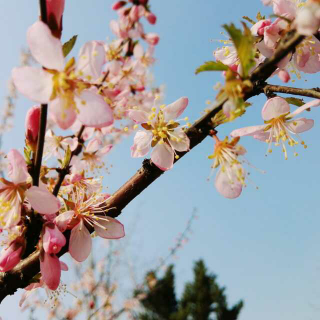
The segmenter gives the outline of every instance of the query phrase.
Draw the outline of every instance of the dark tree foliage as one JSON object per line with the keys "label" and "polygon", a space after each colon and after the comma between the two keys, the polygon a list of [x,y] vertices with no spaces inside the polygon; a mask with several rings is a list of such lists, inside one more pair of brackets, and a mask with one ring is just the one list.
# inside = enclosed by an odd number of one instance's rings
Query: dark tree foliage
{"label": "dark tree foliage", "polygon": [[243,300],[231,307],[228,306],[227,299],[225,292],[225,287],[220,287],[216,281],[216,275],[209,273],[203,261],[200,260],[195,263],[194,270],[194,277],[193,281],[186,284],[181,299],[177,300],[175,292],[173,266],[169,267],[163,277],[157,277],[156,273],[151,271],[146,276],[144,289],[136,292],[136,295],[141,294],[145,295],[142,304],[145,310],[136,318],[140,320],[234,320],[238,319],[239,314],[243,306]]}

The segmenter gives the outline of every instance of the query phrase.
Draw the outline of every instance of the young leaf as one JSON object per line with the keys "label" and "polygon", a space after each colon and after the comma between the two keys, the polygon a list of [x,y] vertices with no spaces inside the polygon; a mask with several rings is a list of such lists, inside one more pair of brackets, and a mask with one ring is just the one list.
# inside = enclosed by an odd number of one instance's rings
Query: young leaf
{"label": "young leaf", "polygon": [[258,21],[266,19],[265,18],[265,16],[262,16],[260,12],[259,11],[256,17],[256,18]]}
{"label": "young leaf", "polygon": [[73,48],[75,44],[77,39],[77,35],[73,36],[70,40],[63,44],[63,52],[65,58],[69,53],[70,53]]}
{"label": "young leaf", "polygon": [[219,61],[208,61],[196,69],[195,74],[197,74],[201,72],[208,71],[226,71],[230,68],[228,66]]}
{"label": "young leaf", "polygon": [[304,99],[301,99],[293,97],[288,97],[290,98],[285,98],[286,101],[290,104],[300,107],[306,103],[302,100]]}
{"label": "young leaf", "polygon": [[236,28],[234,24],[228,25],[223,26],[230,36],[232,40],[237,51],[238,56],[242,67],[242,74],[243,78],[248,78],[249,71],[254,64],[255,49],[254,48],[254,38],[249,28],[243,23],[244,30],[243,34],[240,29]]}

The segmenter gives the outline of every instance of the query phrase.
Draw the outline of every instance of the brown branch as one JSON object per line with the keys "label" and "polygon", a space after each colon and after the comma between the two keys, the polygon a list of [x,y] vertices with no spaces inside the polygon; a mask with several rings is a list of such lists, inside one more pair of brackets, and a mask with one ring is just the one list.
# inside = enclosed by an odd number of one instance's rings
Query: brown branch
{"label": "brown branch", "polygon": [[269,92],[276,92],[280,93],[296,95],[320,99],[320,89],[318,88],[308,89],[304,89],[292,87],[283,86],[266,84],[263,89],[263,90],[266,94]]}
{"label": "brown branch", "polygon": [[[118,216],[125,207],[138,195],[164,173],[149,160],[144,160],[142,168],[128,181],[106,201],[108,210],[107,214],[113,217]],[[253,72],[250,78],[253,84],[251,91],[246,94],[245,99],[246,100],[253,96],[260,94],[266,80],[277,68],[277,63],[294,50],[296,46],[303,40],[302,36],[298,35],[294,32],[290,32],[279,46],[273,57],[269,58]],[[22,261],[12,270],[6,273],[0,273],[0,302],[8,295],[13,294],[19,288],[24,288],[29,282],[39,271],[39,253],[37,251]],[[213,128],[211,119],[221,110],[223,105],[228,99],[226,96],[220,96],[210,111],[194,123],[186,132],[190,140],[190,151],[205,139]],[[68,251],[68,244],[59,252],[59,257]],[[189,152],[179,153],[180,159]],[[68,242],[70,231],[65,234]]]}

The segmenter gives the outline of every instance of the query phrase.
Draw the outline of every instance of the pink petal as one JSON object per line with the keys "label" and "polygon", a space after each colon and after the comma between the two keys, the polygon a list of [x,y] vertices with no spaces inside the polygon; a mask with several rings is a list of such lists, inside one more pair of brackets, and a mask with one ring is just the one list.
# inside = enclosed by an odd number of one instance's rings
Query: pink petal
{"label": "pink petal", "polygon": [[145,131],[139,130],[136,134],[134,138],[134,144],[131,148],[131,156],[134,158],[140,157],[144,157],[148,152],[151,146],[152,136],[151,132],[147,132]]}
{"label": "pink petal", "polygon": [[25,66],[26,67],[14,68],[12,71],[12,77],[14,84],[18,90],[28,98],[37,102],[42,103],[48,103],[50,99],[52,92],[52,75],[42,69]]}
{"label": "pink petal", "polygon": [[181,115],[187,106],[188,104],[188,98],[186,97],[182,97],[170,104],[165,107],[163,112],[164,112],[165,121],[169,121],[170,120],[175,119]]}
{"label": "pink petal", "polygon": [[147,123],[149,121],[148,117],[148,113],[142,110],[133,110],[131,109],[127,111],[127,116],[132,120],[137,123]]}
{"label": "pink petal", "polygon": [[96,234],[101,237],[107,239],[119,239],[125,236],[124,227],[119,221],[110,217],[104,217],[99,220],[99,225],[103,226],[101,227],[95,224],[94,226]]}
{"label": "pink petal", "polygon": [[62,271],[68,271],[68,267],[67,264],[62,261],[60,261],[60,266]]}
{"label": "pink petal", "polygon": [[295,133],[301,133],[311,129],[314,125],[314,120],[310,119],[303,118],[297,119],[296,119],[286,123],[288,124],[286,125],[289,130]]}
{"label": "pink petal", "polygon": [[68,225],[71,221],[74,215],[74,211],[67,211],[63,213],[58,215],[54,220],[54,222],[58,227],[61,232],[63,232],[67,229]]}
{"label": "pink petal", "polygon": [[73,106],[68,106],[67,102],[62,99],[58,97],[49,103],[49,111],[53,119],[57,124],[60,128],[65,130],[69,128],[75,122],[77,115],[75,111],[72,107]]}
{"label": "pink petal", "polygon": [[34,58],[43,66],[48,69],[51,69],[61,71],[64,69],[64,58],[62,50],[62,46],[60,40],[56,38],[52,35],[50,30],[48,26],[44,23],[40,21],[37,21],[28,29],[27,34],[27,41],[31,52]]}
{"label": "pink petal", "polygon": [[185,132],[181,129],[178,129],[174,130],[174,136],[182,140],[180,141],[176,141],[170,137],[170,143],[173,148],[177,151],[181,152],[188,151],[190,146],[190,141],[188,137]]}
{"label": "pink petal", "polygon": [[230,179],[226,173],[221,170],[220,169],[216,176],[215,182],[215,186],[218,192],[223,196],[229,199],[233,199],[239,197],[242,191],[242,185],[237,179],[235,174],[231,174],[232,181],[230,181]]}
{"label": "pink petal", "polygon": [[102,72],[102,68],[105,63],[106,55],[105,50],[103,44],[97,41],[91,41],[84,44],[79,53],[79,61],[77,64],[76,70],[77,72],[81,71],[85,78],[89,76],[92,80],[96,80],[100,77]]}
{"label": "pink petal", "polygon": [[29,176],[26,163],[23,156],[22,156],[18,150],[14,149],[13,149],[8,153],[7,157],[9,161],[8,174],[13,183],[16,184],[26,182]]}
{"label": "pink petal", "polygon": [[29,201],[33,209],[40,213],[41,214],[52,214],[58,212],[60,208],[60,203],[58,199],[46,189],[35,186],[33,186],[25,192],[25,194]]}
{"label": "pink petal", "polygon": [[84,90],[79,97],[75,98],[76,103],[79,110],[78,119],[85,125],[89,127],[102,128],[111,125],[113,122],[113,112],[109,105],[104,101],[103,97],[96,93],[88,90]]}
{"label": "pink petal", "polygon": [[60,282],[61,272],[61,268],[59,260],[55,255],[51,255],[46,253],[44,253],[44,258],[42,262],[40,259],[40,269],[42,277],[42,279],[49,289],[54,290],[58,288]]}
{"label": "pink petal", "polygon": [[70,238],[69,249],[70,254],[76,261],[81,262],[85,261],[89,255],[91,251],[92,245],[92,240],[89,232],[82,220],[81,220],[79,224],[78,224],[72,229]]}
{"label": "pink petal", "polygon": [[268,99],[264,106],[262,110],[262,116],[263,120],[267,121],[280,116],[289,112],[290,112],[290,107],[287,101],[284,99],[280,97],[273,97],[275,98]]}
{"label": "pink petal", "polygon": [[234,130],[230,133],[230,136],[235,137],[247,136],[256,134],[262,131],[263,133],[263,131],[266,126],[267,125],[259,125],[255,126],[252,126],[241,128]]}
{"label": "pink petal", "polygon": [[173,150],[169,145],[165,143],[161,144],[158,143],[153,149],[152,153],[151,154],[151,159],[154,164],[159,168],[164,171],[171,169],[173,166],[174,158],[174,154]]}
{"label": "pink petal", "polygon": [[296,116],[307,109],[314,107],[318,107],[320,104],[320,100],[319,99],[313,100],[296,109],[296,110],[288,115],[292,118]]}

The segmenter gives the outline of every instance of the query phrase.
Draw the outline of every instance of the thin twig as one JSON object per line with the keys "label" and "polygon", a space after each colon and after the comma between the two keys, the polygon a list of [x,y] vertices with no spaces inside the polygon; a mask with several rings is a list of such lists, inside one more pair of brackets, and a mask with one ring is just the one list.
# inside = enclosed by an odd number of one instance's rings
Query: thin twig
{"label": "thin twig", "polygon": [[311,89],[303,89],[299,88],[291,87],[276,85],[266,84],[263,89],[264,93],[271,92],[276,92],[280,93],[296,95],[320,99],[320,89],[315,88]]}

